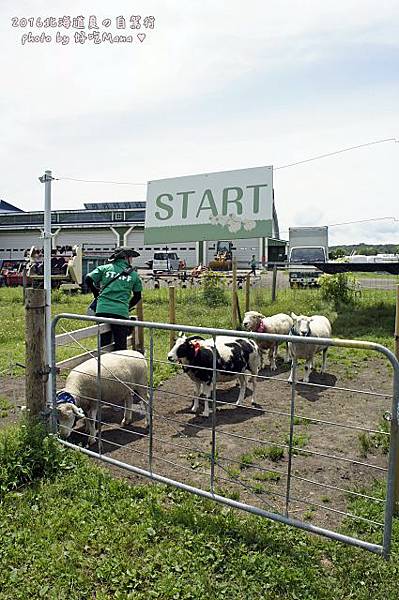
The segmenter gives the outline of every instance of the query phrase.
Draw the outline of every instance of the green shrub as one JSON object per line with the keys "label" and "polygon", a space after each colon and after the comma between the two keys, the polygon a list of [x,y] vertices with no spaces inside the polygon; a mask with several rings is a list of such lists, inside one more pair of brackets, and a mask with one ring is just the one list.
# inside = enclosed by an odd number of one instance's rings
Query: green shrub
{"label": "green shrub", "polygon": [[202,276],[202,302],[208,306],[212,307],[226,304],[228,300],[226,292],[226,284],[224,275],[213,271],[209,271]]}
{"label": "green shrub", "polygon": [[336,306],[340,304],[354,304],[357,286],[357,279],[348,273],[339,273],[335,275],[324,274],[319,279],[322,299],[329,302],[333,302]]}
{"label": "green shrub", "polygon": [[0,432],[0,501],[8,491],[11,491],[41,478],[50,478],[62,471],[72,469],[74,462],[79,461],[78,455],[74,455],[61,446],[54,436],[47,434],[43,425],[22,424]]}

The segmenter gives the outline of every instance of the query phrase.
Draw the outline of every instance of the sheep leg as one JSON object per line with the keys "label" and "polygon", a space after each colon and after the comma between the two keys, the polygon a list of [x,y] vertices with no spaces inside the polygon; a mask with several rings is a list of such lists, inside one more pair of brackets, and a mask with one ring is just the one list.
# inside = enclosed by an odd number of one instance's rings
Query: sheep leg
{"label": "sheep leg", "polygon": [[198,411],[199,405],[199,396],[201,395],[202,383],[197,381],[195,381],[195,395],[191,409],[191,412],[195,413]]}
{"label": "sheep leg", "polygon": [[288,383],[292,383],[293,379],[294,371],[294,362],[292,359],[290,374],[288,379]]}
{"label": "sheep leg", "polygon": [[238,380],[240,385],[240,389],[239,396],[236,402],[237,407],[238,406],[242,404],[244,400],[245,396],[246,386],[246,376],[242,374],[241,374],[239,375],[238,376]]}
{"label": "sheep leg", "polygon": [[212,388],[211,386],[204,383],[202,386],[204,401],[204,409],[202,415],[203,416],[205,417],[209,417],[210,412],[210,408],[209,406],[211,401],[211,392]]}
{"label": "sheep leg", "polygon": [[310,358],[306,360],[305,367],[305,372],[304,377],[303,379],[304,383],[308,383],[310,375],[313,369],[313,360],[314,359]]}
{"label": "sheep leg", "polygon": [[277,359],[278,348],[278,344],[276,343],[275,342],[269,351],[270,365],[271,370],[273,371],[277,369],[276,361]]}
{"label": "sheep leg", "polygon": [[321,373],[324,373],[326,368],[326,357],[328,349],[328,347],[327,347],[323,349],[322,356],[322,364]]}
{"label": "sheep leg", "polygon": [[288,342],[286,342],[285,345],[285,352],[284,363],[289,363],[291,359],[289,351]]}
{"label": "sheep leg", "polygon": [[252,385],[252,398],[251,403],[253,406],[256,402],[256,393],[257,377],[256,375],[252,375],[251,379]]}
{"label": "sheep leg", "polygon": [[129,394],[129,398],[125,400],[124,411],[124,415],[121,424],[123,428],[125,425],[129,425],[133,420],[133,401],[134,393],[133,390],[131,394]]}
{"label": "sheep leg", "polygon": [[91,445],[95,444],[96,440],[97,432],[96,426],[97,414],[97,405],[95,404],[90,407],[87,412],[86,423],[86,428],[88,429],[89,435],[88,444]]}
{"label": "sheep leg", "polygon": [[148,429],[150,422],[150,405],[148,396],[146,396],[146,397],[140,400],[140,411],[145,417],[145,424]]}

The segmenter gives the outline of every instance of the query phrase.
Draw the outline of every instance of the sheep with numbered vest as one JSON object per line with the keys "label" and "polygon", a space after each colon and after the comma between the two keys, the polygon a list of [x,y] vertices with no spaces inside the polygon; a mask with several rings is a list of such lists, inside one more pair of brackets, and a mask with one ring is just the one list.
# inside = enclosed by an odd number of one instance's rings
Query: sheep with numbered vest
{"label": "sheep with numbered vest", "polygon": [[[330,338],[332,331],[331,323],[325,316],[319,315],[307,316],[301,315],[297,316],[295,313],[291,313],[293,324],[290,334],[294,340],[308,337],[321,338]],[[304,383],[308,383],[310,375],[314,367],[314,355],[322,351],[323,355],[321,373],[324,373],[326,365],[326,357],[328,346],[321,344],[308,344],[295,341],[288,344],[289,352],[292,360],[301,359],[305,359],[305,374],[303,379]],[[293,363],[288,381],[292,383],[294,367]]]}
{"label": "sheep with numbered vest", "polygon": [[[140,352],[131,350],[122,350],[103,354],[101,358],[101,403],[112,405],[124,405],[124,415],[121,425],[125,426],[132,422],[133,416],[133,400],[138,398],[141,406],[141,412],[145,411],[147,424],[149,419],[147,396],[147,363],[144,357]],[[97,394],[97,378],[98,362],[97,358],[91,358],[71,370],[66,380],[64,388],[57,395],[57,416],[59,424],[59,432],[61,437],[68,438],[72,431],[76,418],[85,418],[86,430],[89,434],[89,446],[95,443],[97,434],[96,425],[98,407]]]}
{"label": "sheep with numbered vest", "polygon": [[[183,370],[195,384],[196,392],[191,410],[197,413],[199,406],[199,397],[204,396],[204,408],[202,416],[209,417],[209,405],[213,384],[213,369],[214,343],[213,338],[206,339],[195,335],[189,336],[181,335],[168,355],[168,361],[183,364]],[[240,338],[225,336],[217,336],[215,344],[216,356],[216,381],[225,382],[238,379],[240,390],[236,405],[241,405],[245,397],[247,376],[251,376],[252,386],[252,404],[255,404],[256,381],[260,363],[258,348],[254,341]]]}
{"label": "sheep with numbered vest", "polygon": [[[282,335],[288,335],[293,325],[293,320],[288,314],[281,313],[267,317],[256,311],[247,311],[244,316],[243,323],[243,327],[248,331],[262,333],[266,333]],[[265,367],[265,356],[268,355],[270,366],[272,371],[277,369],[276,362],[279,342],[267,340],[256,340],[261,356],[261,368]],[[284,361],[289,363],[288,346],[286,343],[286,355]]]}

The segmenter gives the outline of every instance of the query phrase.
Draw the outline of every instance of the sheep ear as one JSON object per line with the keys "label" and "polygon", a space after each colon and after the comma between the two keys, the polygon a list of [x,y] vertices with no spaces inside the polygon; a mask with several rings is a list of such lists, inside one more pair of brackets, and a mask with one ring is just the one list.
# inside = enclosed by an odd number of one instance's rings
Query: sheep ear
{"label": "sheep ear", "polygon": [[74,414],[79,418],[85,418],[85,415],[82,409],[81,408],[76,406],[77,405],[72,405],[72,409]]}
{"label": "sheep ear", "polygon": [[297,320],[298,318],[298,317],[295,313],[291,312],[291,317],[293,320]]}

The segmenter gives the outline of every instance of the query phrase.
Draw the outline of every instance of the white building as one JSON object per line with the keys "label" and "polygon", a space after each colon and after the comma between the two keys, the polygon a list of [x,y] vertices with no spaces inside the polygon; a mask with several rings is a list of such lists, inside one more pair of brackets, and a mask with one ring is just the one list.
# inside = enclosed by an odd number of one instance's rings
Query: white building
{"label": "white building", "polygon": [[[133,247],[141,254],[136,260],[139,267],[145,267],[147,261],[152,259],[154,252],[162,250],[176,251],[181,259],[185,259],[187,267],[193,267],[200,263],[206,264],[213,259],[216,249],[216,242],[183,242],[167,246],[160,244],[148,246],[144,245],[145,202],[132,202],[84,203],[84,209],[76,210],[58,210],[52,212],[53,247],[78,244],[83,247],[84,255],[88,263],[86,271],[96,264],[100,256],[107,257],[114,247],[121,245]],[[22,259],[26,249],[32,246],[43,247],[41,232],[43,228],[43,211],[24,212],[4,201],[0,201],[0,259]],[[237,260],[238,267],[246,268],[254,254],[262,265],[269,261],[280,261],[285,253],[285,242],[279,239],[277,215],[274,210],[273,227],[273,238],[259,238],[234,240],[233,253]]]}

